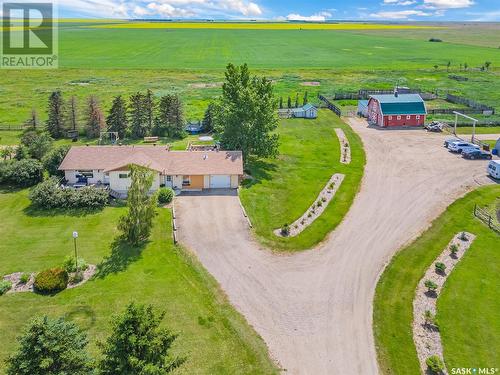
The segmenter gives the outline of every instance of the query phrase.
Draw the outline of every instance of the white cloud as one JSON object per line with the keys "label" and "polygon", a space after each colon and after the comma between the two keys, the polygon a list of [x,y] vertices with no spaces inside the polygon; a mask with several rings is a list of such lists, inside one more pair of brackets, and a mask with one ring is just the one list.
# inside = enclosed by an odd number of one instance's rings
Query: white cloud
{"label": "white cloud", "polygon": [[120,18],[131,18],[136,17],[143,18],[148,17],[155,18],[176,18],[225,16],[229,17],[240,16],[258,16],[262,14],[262,10],[258,4],[252,1],[244,0],[64,0],[60,7],[67,12],[83,16],[90,16]]}
{"label": "white cloud", "polygon": [[497,9],[499,10],[495,10],[486,12],[476,13],[478,12],[468,12],[467,15],[475,17],[473,18],[468,21],[479,22],[489,22],[500,21],[500,9]]}
{"label": "white cloud", "polygon": [[417,10],[405,10],[401,11],[383,11],[375,13],[370,14],[370,17],[374,18],[383,19],[396,19],[403,20],[407,19],[412,16],[418,16],[420,17],[431,16],[432,14]]}
{"label": "white cloud", "polygon": [[411,5],[416,3],[416,1],[414,0],[384,0],[383,4],[381,5],[393,5],[406,6]]}
{"label": "white cloud", "polygon": [[332,13],[324,11],[312,15],[310,16],[304,16],[299,14],[295,14],[293,13],[286,16],[286,20],[293,21],[305,21],[318,22],[322,22],[326,21],[327,18],[332,17]]}
{"label": "white cloud", "polygon": [[475,4],[473,0],[424,0],[424,7],[426,7],[432,9],[447,9],[466,8],[471,6]]}

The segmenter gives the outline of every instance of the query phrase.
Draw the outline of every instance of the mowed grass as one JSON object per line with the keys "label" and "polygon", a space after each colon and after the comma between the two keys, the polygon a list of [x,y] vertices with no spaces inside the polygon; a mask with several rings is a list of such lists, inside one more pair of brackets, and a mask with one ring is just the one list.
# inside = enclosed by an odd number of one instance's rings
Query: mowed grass
{"label": "mowed grass", "polygon": [[[478,134],[500,134],[500,126],[489,126],[487,127],[476,127],[475,129],[475,133]],[[472,126],[468,127],[457,127],[457,134],[472,134],[473,130]]]}
{"label": "mowed grass", "polygon": [[[365,157],[360,138],[354,133],[350,127],[328,110],[320,110],[316,120],[297,119],[281,120],[278,132],[280,139],[280,156],[276,159],[269,159],[254,161],[249,164],[250,173],[256,180],[245,182],[240,191],[240,197],[254,227],[255,232],[264,245],[274,249],[294,251],[308,249],[324,239],[326,235],[338,225],[348,210],[359,187],[364,167]],[[299,235],[295,237],[285,238],[278,237],[272,232],[286,223],[290,224],[301,216],[317,198],[320,192],[334,173],[345,173],[345,178],[335,196],[321,216]],[[353,159],[349,165],[340,164],[340,144],[333,128],[342,128],[349,140]]]}
{"label": "mowed grass", "polygon": [[419,367],[412,335],[412,303],[417,284],[427,269],[444,249],[455,234],[462,231],[469,231],[477,236],[467,253],[450,276],[438,301],[438,317],[444,348],[444,357],[448,369],[455,367],[490,367],[500,363],[500,347],[498,339],[500,332],[500,322],[497,315],[500,310],[500,274],[498,270],[500,255],[498,248],[500,241],[498,235],[473,216],[474,204],[485,206],[491,204],[500,194],[500,186],[496,185],[481,188],[456,201],[437,219],[427,231],[414,242],[399,252],[385,269],[377,285],[374,306],[374,331],[380,368],[384,374],[419,374]]}
{"label": "mowed grass", "polygon": [[149,303],[166,312],[164,324],[180,335],[174,346],[175,354],[187,357],[187,362],[175,373],[184,374],[271,374],[277,372],[268,357],[265,345],[244,320],[229,304],[218,288],[216,283],[197,262],[182,249],[172,244],[171,215],[169,210],[159,208],[150,241],[139,249],[114,242],[117,234],[116,225],[118,217],[125,212],[125,208],[109,207],[100,212],[86,215],[47,214],[30,209],[26,189],[16,192],[0,192],[0,253],[2,257],[0,264],[0,275],[16,271],[37,271],[60,264],[63,258],[73,252],[71,233],[74,229],[79,231],[78,247],[80,255],[90,262],[99,265],[100,271],[95,279],[78,288],[64,291],[51,297],[28,293],[7,294],[0,298],[0,374],[5,372],[4,359],[15,350],[17,337],[28,320],[35,315],[46,314],[53,316],[63,316],[76,323],[86,331],[90,339],[90,349],[93,355],[97,354],[96,341],[105,339],[109,333],[109,321],[112,315],[122,310],[130,302]]}
{"label": "mowed grass", "polygon": [[0,145],[15,145],[19,143],[22,133],[21,131],[13,130],[0,130]]}

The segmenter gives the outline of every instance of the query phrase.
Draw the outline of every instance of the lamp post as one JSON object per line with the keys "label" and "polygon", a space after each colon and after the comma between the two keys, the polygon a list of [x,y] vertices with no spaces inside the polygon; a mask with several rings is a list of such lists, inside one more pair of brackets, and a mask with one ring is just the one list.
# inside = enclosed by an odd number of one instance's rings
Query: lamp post
{"label": "lamp post", "polygon": [[75,260],[75,264],[76,274],[78,274],[78,265],[77,248],[77,244],[78,232],[74,230],[72,235],[74,240],[74,244]]}

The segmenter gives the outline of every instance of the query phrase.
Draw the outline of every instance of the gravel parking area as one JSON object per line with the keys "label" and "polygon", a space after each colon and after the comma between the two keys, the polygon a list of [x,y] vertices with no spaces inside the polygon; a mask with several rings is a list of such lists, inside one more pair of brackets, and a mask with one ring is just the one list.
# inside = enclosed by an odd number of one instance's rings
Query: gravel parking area
{"label": "gravel parking area", "polygon": [[493,183],[485,175],[486,161],[467,161],[447,152],[441,145],[446,135],[414,130],[384,131],[367,127],[366,122],[360,119],[349,119],[350,124],[362,138],[367,156],[367,163],[361,189],[345,219],[330,236],[315,249],[296,254],[276,254],[260,247],[253,237],[244,218],[236,195],[189,195],[176,197],[177,221],[180,241],[195,253],[207,269],[218,281],[232,303],[264,339],[272,356],[288,374],[378,374],[372,327],[372,301],[377,280],[385,265],[397,250],[420,234],[452,201],[481,184]]}

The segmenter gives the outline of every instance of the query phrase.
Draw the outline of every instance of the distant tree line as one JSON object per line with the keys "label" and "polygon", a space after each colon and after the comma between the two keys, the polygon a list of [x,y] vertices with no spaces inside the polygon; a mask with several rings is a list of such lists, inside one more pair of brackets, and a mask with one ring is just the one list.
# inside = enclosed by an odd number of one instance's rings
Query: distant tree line
{"label": "distant tree line", "polygon": [[[150,136],[167,136],[173,138],[183,138],[185,122],[182,102],[176,94],[168,94],[157,99],[149,89],[144,93],[140,92],[133,93],[126,101],[121,95],[115,96],[106,117],[103,112],[99,100],[93,94],[88,98],[82,118],[79,114],[76,97],[72,96],[68,101],[64,100],[61,91],[53,91],[49,96],[47,110],[48,118],[45,124],[45,129],[53,139],[60,139],[69,134],[77,137],[81,124],[88,138],[98,138],[103,131],[112,132],[117,132],[121,139],[126,137],[139,138]],[[36,110],[33,109],[30,116],[25,125],[34,129],[40,129],[41,125]],[[79,123],[83,117],[83,124]]]}

